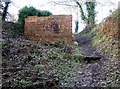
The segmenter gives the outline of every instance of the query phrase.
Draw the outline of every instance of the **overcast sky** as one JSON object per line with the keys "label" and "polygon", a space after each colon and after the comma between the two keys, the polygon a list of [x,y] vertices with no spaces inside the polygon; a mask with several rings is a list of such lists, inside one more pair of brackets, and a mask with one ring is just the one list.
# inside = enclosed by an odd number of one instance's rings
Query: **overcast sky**
{"label": "overcast sky", "polygon": [[[53,1],[63,1],[61,0],[10,0],[14,3],[10,5],[9,9],[9,13],[14,14],[17,20],[18,10],[27,5],[28,6],[32,6],[36,8],[37,9],[43,10],[47,10],[53,13],[53,15],[62,15],[60,14],[72,15],[73,17],[73,31],[74,33],[75,24],[75,20],[77,20],[77,18],[80,22],[79,27],[79,31],[81,31],[83,29],[84,25],[83,23],[82,25],[83,21],[79,18],[76,17],[80,16],[79,12],[78,14],[76,14],[78,11],[79,10],[75,8],[71,8],[67,6],[61,5],[55,5],[52,3],[50,2]],[[95,0],[99,3],[101,4],[97,4],[96,11],[98,12],[96,16],[96,19],[97,23],[101,22],[103,19],[109,15],[110,15],[110,10],[114,11],[118,6],[118,3],[120,0]],[[72,0],[67,0],[70,1]]]}

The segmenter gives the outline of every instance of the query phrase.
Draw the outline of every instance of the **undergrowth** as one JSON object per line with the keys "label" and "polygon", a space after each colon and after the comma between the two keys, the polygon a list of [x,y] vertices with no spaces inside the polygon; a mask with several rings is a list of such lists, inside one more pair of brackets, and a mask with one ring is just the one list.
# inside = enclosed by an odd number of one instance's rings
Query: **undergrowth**
{"label": "undergrowth", "polygon": [[[80,51],[79,47],[78,47],[74,44],[73,43],[67,44],[62,41],[56,45],[57,42],[52,44],[53,45],[44,46],[37,44],[36,45],[32,44],[24,43],[25,44],[18,43],[17,47],[15,52],[14,47],[15,46],[10,42],[4,45],[3,43],[3,50],[7,50],[6,49],[7,46],[8,50],[13,50],[13,53],[12,53],[8,51],[9,56],[6,55],[6,52],[4,52],[3,59],[4,57],[3,62],[4,68],[8,68],[10,69],[15,67],[21,70],[17,71],[13,69],[13,71],[7,70],[3,72],[4,76],[3,77],[10,74],[10,76],[11,75],[9,82],[12,84],[7,86],[17,86],[26,87],[31,85],[32,84],[42,82],[47,82],[47,80],[52,79],[50,78],[57,80],[55,81],[59,81],[59,85],[65,87],[74,86],[73,81],[77,79],[71,75],[78,73],[77,72],[82,70],[80,69],[76,69],[76,66],[80,64],[82,62],[83,58]],[[3,86],[6,86],[7,82],[7,79],[3,79]],[[8,44],[12,44],[12,48],[11,45]],[[27,70],[24,69],[28,68],[27,69]],[[9,74],[5,74],[8,73],[10,73]],[[9,58],[10,57],[12,58]]]}

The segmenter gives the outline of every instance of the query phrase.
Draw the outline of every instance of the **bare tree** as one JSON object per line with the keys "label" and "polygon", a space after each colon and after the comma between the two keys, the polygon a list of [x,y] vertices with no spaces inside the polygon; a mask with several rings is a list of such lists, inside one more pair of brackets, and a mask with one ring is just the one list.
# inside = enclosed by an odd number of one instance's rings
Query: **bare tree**
{"label": "bare tree", "polygon": [[[63,1],[53,1],[53,3],[59,5],[63,5],[68,6],[73,8],[74,7],[78,7],[79,9],[80,14],[81,12],[81,19],[85,22],[87,29],[90,29],[94,27],[95,23],[95,2],[97,1],[93,0],[89,0],[85,1],[86,0],[82,1],[84,0],[68,0],[70,1],[66,0],[61,0]],[[83,6],[86,6],[86,10],[83,9]],[[78,27],[78,24],[76,24],[76,27]]]}
{"label": "bare tree", "polygon": [[116,4],[111,0],[104,0],[104,2],[100,2],[99,0],[52,0],[52,3],[54,3],[54,5],[61,5],[68,6],[70,8],[74,8],[74,9],[78,7],[79,9],[79,13],[81,14],[80,17],[77,18],[81,18],[84,22],[84,24],[85,24],[87,29],[90,29],[94,27],[95,25],[95,21],[96,23],[95,19],[97,12],[96,13],[95,8],[97,5],[102,6],[111,6],[112,4],[112,6]]}
{"label": "bare tree", "polygon": [[0,16],[2,16],[3,5],[1,0],[0,1]]}
{"label": "bare tree", "polygon": [[3,9],[2,17],[2,21],[5,21],[6,16],[7,16],[9,4],[12,2],[8,1],[6,2],[5,3],[5,7]]}
{"label": "bare tree", "polygon": [[9,16],[8,15],[6,19],[7,21],[16,22],[17,20],[17,19],[14,13],[10,13]]}

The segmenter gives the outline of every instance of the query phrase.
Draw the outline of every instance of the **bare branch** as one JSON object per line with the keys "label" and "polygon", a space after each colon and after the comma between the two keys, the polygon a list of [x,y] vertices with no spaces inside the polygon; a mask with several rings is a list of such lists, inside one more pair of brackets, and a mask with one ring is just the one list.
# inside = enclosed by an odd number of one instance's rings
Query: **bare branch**
{"label": "bare branch", "polygon": [[74,0],[79,7],[80,9],[81,15],[83,20],[87,20],[86,19],[83,9],[81,5],[78,1]]}
{"label": "bare branch", "polygon": [[52,1],[51,3],[59,5],[71,6],[69,7],[73,6],[71,7],[77,7],[77,5],[74,5],[68,4],[65,2],[60,2]]}

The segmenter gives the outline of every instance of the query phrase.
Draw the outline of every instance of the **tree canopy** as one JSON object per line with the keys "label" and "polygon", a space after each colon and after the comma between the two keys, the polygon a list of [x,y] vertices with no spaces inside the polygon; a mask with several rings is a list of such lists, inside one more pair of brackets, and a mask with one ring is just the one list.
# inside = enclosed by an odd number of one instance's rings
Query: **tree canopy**
{"label": "tree canopy", "polygon": [[42,10],[44,11],[40,10],[39,10],[32,6],[28,7],[29,6],[27,6],[23,7],[23,8],[19,10],[18,20],[17,25],[19,24],[19,29],[20,27],[22,31],[19,32],[25,33],[24,32],[24,19],[29,16],[40,16],[38,17],[43,16],[48,16],[52,15],[52,13],[48,11]]}
{"label": "tree canopy", "polygon": [[48,11],[44,11],[38,10],[32,6],[28,7],[27,6],[23,7],[23,8],[19,10],[19,16],[17,17],[19,17],[18,21],[23,22],[24,22],[24,19],[28,16],[47,16],[52,15],[52,13]]}

